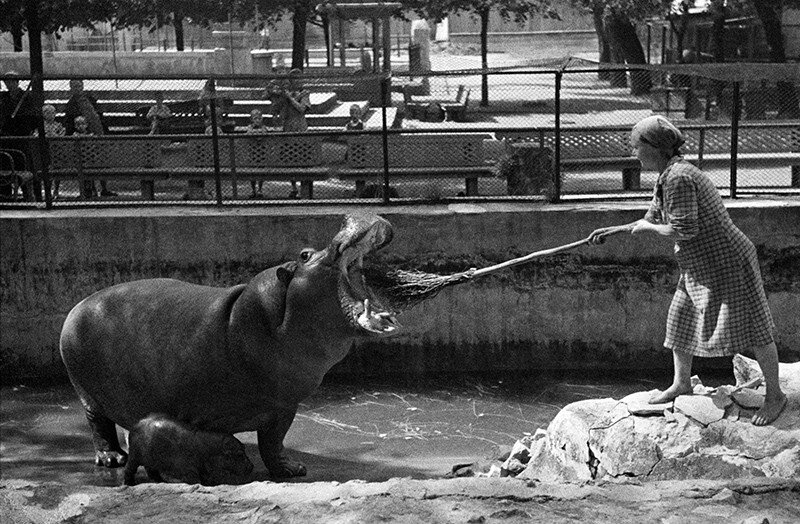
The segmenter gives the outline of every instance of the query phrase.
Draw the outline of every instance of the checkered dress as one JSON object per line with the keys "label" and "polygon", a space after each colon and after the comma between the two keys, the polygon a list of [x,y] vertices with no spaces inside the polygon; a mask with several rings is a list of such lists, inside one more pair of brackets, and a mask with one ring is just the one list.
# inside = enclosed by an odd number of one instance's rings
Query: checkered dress
{"label": "checkered dress", "polygon": [[668,313],[665,348],[704,357],[724,356],[766,345],[773,341],[774,324],[763,287],[755,246],[732,222],[715,186],[698,168],[679,157],[674,157],[657,181],[652,202],[644,219],[654,223],[671,224],[676,233],[675,254],[680,267],[680,278]]}

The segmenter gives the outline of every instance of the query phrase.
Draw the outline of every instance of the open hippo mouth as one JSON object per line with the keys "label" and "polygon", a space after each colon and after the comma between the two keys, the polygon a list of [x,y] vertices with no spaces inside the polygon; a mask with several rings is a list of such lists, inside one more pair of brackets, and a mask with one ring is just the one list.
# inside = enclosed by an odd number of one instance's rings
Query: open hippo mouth
{"label": "open hippo mouth", "polygon": [[364,213],[345,216],[342,228],[333,240],[329,249],[337,254],[340,271],[338,290],[339,299],[343,312],[353,325],[372,333],[389,333],[400,327],[395,317],[397,312],[386,306],[387,302],[368,286],[364,273],[364,257],[377,251],[391,242],[393,235],[392,226],[388,221],[377,215]]}

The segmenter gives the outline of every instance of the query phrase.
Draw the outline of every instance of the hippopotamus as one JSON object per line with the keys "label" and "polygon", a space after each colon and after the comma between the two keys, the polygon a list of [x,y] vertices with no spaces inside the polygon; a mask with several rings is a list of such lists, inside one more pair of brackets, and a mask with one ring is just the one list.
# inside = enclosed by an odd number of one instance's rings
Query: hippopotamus
{"label": "hippopotamus", "polygon": [[229,433],[256,431],[260,456],[273,479],[306,475],[305,465],[287,458],[282,442],[295,416],[299,403],[314,392],[329,369],[345,357],[357,337],[385,335],[399,328],[394,312],[383,307],[363,279],[363,258],[390,243],[393,234],[391,224],[381,216],[365,213],[345,216],[341,229],[324,250],[302,249],[297,259],[262,271],[245,284],[225,288],[204,286],[165,278],[140,280],[116,285],[97,292],[77,304],[67,316],[60,335],[60,352],[71,381],[83,404],[92,434],[97,466],[120,467],[128,458],[118,442],[116,424],[128,430],[151,413],[162,413],[200,430]]}
{"label": "hippopotamus", "polygon": [[252,472],[253,464],[246,455],[244,445],[231,434],[201,431],[175,420],[165,414],[153,414],[138,422],[128,434],[128,455],[125,467],[124,481],[126,485],[135,485],[135,476],[139,466],[144,466],[149,478],[156,482],[163,482],[163,475],[188,483],[210,485],[239,480]]}

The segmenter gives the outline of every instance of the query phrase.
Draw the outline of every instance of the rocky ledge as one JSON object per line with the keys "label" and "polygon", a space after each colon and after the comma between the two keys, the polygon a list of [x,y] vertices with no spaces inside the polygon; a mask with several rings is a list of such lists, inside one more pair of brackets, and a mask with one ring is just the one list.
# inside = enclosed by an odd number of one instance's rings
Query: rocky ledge
{"label": "rocky ledge", "polygon": [[517,442],[501,467],[495,467],[492,474],[549,482],[579,482],[600,479],[634,478],[639,480],[730,479],[753,477],[800,478],[800,363],[780,364],[781,386],[789,400],[779,418],[768,426],[756,427],[749,420],[763,402],[764,391],[757,362],[738,355],[733,359],[737,385],[707,388],[694,377],[694,394],[680,396],[673,402],[657,405],[646,403],[654,392],[639,392],[619,400],[610,398],[585,400],[565,406],[545,430],[539,429],[531,436]]}

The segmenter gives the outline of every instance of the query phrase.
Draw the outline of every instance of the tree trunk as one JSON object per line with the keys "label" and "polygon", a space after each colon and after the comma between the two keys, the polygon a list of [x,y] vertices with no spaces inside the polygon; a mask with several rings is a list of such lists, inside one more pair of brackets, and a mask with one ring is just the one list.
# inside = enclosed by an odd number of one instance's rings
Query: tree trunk
{"label": "tree trunk", "polygon": [[291,64],[291,69],[304,69],[305,48],[306,38],[306,26],[310,10],[308,2],[300,1],[296,5],[293,15],[292,59]]}
{"label": "tree trunk", "polygon": [[[725,50],[724,46],[725,26],[725,9],[724,4],[721,0],[716,0],[712,5],[713,22],[712,29],[712,38],[714,49],[713,53],[715,62],[721,63],[725,62]],[[753,2],[754,4],[759,2]]]}
{"label": "tree trunk", "polygon": [[[787,63],[780,16],[781,0],[764,0],[753,2],[757,14],[762,23],[766,39],[770,49],[770,61],[776,63]],[[793,83],[786,81],[777,81],[776,86],[778,101],[778,118],[800,118],[800,99]]]}
{"label": "tree trunk", "polygon": [[[607,64],[611,62],[611,51],[608,40],[606,37],[605,30],[603,26],[603,7],[595,2],[592,11],[595,31],[597,36],[599,57],[600,64]],[[600,69],[598,72],[598,80],[611,80],[611,72]]]}
{"label": "tree trunk", "polygon": [[[488,30],[490,10],[487,8],[480,11],[481,30],[480,31],[481,53],[481,66],[484,71],[488,68]],[[489,105],[488,90],[488,75],[484,72],[482,75],[482,93],[480,105],[485,107]]]}
{"label": "tree trunk", "polygon": [[184,15],[180,13],[173,13],[173,25],[175,34],[176,50],[179,51],[184,51],[184,32],[183,23]]}
{"label": "tree trunk", "polygon": [[[633,25],[625,15],[617,14],[610,10],[606,10],[603,22],[608,34],[611,38],[615,49],[620,53],[626,64],[630,65],[646,63],[646,57]],[[650,72],[646,70],[632,70],[631,75],[631,94],[640,95],[648,93],[652,86]]]}
{"label": "tree trunk", "polygon": [[10,31],[12,35],[13,47],[13,52],[23,52],[23,38],[24,32],[22,22],[18,20],[15,20],[12,27]]}
{"label": "tree trunk", "polygon": [[334,62],[334,58],[333,49],[331,43],[331,35],[330,18],[327,13],[324,13],[319,16],[321,16],[323,32],[326,48],[326,63],[328,67],[332,67]]}

